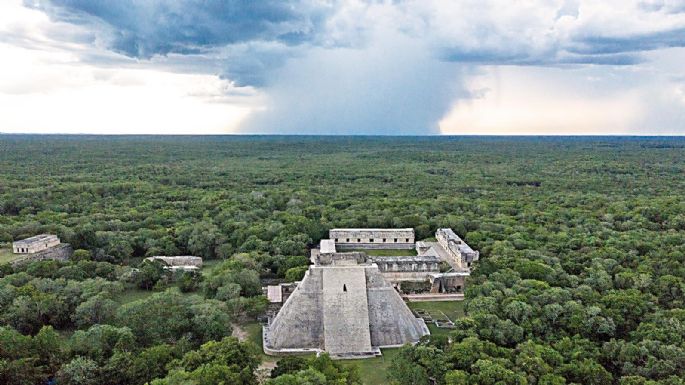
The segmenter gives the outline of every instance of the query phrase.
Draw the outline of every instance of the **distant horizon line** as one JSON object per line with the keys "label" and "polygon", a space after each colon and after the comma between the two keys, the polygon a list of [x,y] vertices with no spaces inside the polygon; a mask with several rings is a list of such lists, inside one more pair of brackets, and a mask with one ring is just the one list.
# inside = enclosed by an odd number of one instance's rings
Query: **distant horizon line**
{"label": "distant horizon line", "polygon": [[305,134],[273,133],[230,133],[214,134],[210,133],[202,134],[161,134],[139,133],[58,133],[60,132],[30,133],[0,132],[0,136],[88,136],[111,137],[216,137],[331,137],[394,137],[398,138],[407,137],[515,137],[548,137],[552,138],[575,137],[605,137],[609,138],[613,137],[617,138],[624,137],[647,138],[685,138],[685,133],[681,134],[333,134],[327,133]]}

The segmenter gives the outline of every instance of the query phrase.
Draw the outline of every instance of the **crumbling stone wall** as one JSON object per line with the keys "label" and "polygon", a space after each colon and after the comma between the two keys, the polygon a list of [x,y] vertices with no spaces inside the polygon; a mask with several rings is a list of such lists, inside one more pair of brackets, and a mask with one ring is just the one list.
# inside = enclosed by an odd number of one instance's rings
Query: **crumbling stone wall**
{"label": "crumbling stone wall", "polygon": [[435,235],[438,242],[443,249],[452,255],[459,264],[461,268],[470,267],[472,262],[479,260],[479,252],[474,250],[449,228],[442,228],[437,230]]}
{"label": "crumbling stone wall", "polygon": [[414,243],[415,239],[414,230],[410,228],[404,229],[331,229],[329,232],[329,238],[333,240],[337,248],[342,249],[410,249],[414,248]]}
{"label": "crumbling stone wall", "polygon": [[201,257],[191,256],[154,256],[146,258],[146,260],[157,260],[161,261],[170,267],[183,266],[191,266],[195,267],[200,268],[202,267],[203,261]]}
{"label": "crumbling stone wall", "polygon": [[73,254],[73,249],[70,244],[62,243],[58,245],[32,254],[28,254],[21,258],[13,261],[12,264],[15,266],[26,263],[44,260],[52,260],[65,261],[70,259]]}
{"label": "crumbling stone wall", "polygon": [[378,265],[380,271],[384,273],[389,272],[439,272],[439,261],[437,257],[433,256],[405,256],[401,257],[368,257]]}
{"label": "crumbling stone wall", "polygon": [[56,246],[60,244],[60,240],[56,235],[48,234],[41,234],[32,237],[17,241],[13,242],[13,252],[16,254],[21,254],[34,253]]}
{"label": "crumbling stone wall", "polygon": [[431,275],[430,279],[431,285],[431,293],[463,293],[465,288],[467,274],[444,273],[446,274],[435,274]]}

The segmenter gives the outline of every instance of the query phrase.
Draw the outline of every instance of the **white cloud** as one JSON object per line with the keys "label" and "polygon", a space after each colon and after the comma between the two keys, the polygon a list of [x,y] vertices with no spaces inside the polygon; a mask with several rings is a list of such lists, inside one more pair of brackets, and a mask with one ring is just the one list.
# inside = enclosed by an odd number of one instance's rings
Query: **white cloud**
{"label": "white cloud", "polygon": [[[3,59],[0,65],[0,103],[3,112],[0,116],[0,132],[38,132],[122,134],[131,133],[172,134],[222,134],[235,132],[242,121],[259,102],[259,94],[253,89],[242,89],[238,92],[230,81],[208,74],[179,73],[156,69],[153,62],[139,62],[107,52],[100,52],[86,44],[51,40],[47,31],[54,30],[57,26],[41,12],[24,8],[16,3],[2,3],[0,15],[0,55]],[[91,50],[100,55],[109,55],[116,65],[106,62],[99,65],[82,61],[79,54]],[[70,36],[85,34],[80,27],[65,24],[58,27]],[[8,43],[23,37],[31,42],[24,46]]]}
{"label": "white cloud", "polygon": [[[438,123],[443,134],[567,134],[684,133],[685,127],[685,48],[675,48],[685,45],[685,8],[679,0],[622,1],[558,0],[529,0],[506,4],[488,0],[449,2],[438,0],[375,1],[352,0],[324,5],[316,16],[299,9],[307,24],[305,38],[270,39],[257,32],[236,43],[202,45],[207,40],[190,15],[178,29],[154,31],[155,25],[135,25],[136,38],[126,43],[147,44],[169,54],[140,60],[111,52],[118,38],[127,35],[118,29],[136,14],[134,8],[124,15],[107,12],[107,2],[99,5],[102,17],[90,17],[77,3],[36,0],[45,5],[52,19],[40,10],[23,7],[21,0],[0,1],[0,132],[173,133],[223,133],[234,132],[347,134],[352,133],[410,134],[435,133]],[[244,23],[244,15],[233,19],[211,16],[214,37],[228,25]],[[174,15],[183,13],[182,3],[195,7],[202,2],[178,2]],[[182,44],[166,44],[168,32]],[[192,55],[173,47],[198,48]],[[596,65],[591,63],[632,64],[636,65]],[[150,36],[163,39],[146,43]]]}
{"label": "white cloud", "polygon": [[[614,134],[625,134],[628,127],[644,113],[637,96],[633,93],[609,95],[604,96],[596,95],[590,90],[584,95],[553,78],[559,74],[549,75],[550,69],[535,67],[499,67],[489,69],[486,74],[473,80],[471,85],[473,93],[481,93],[480,97],[459,101],[446,117],[441,120],[440,127],[443,134],[458,135],[462,134],[473,135],[584,135],[597,133]],[[582,81],[589,81],[578,74],[574,74]],[[568,77],[570,73],[564,72],[563,77]]]}
{"label": "white cloud", "polygon": [[[453,135],[593,135],[599,134],[632,135],[642,134],[685,135],[685,114],[682,101],[682,83],[671,75],[669,62],[659,62],[647,67],[626,67],[584,66],[580,67],[494,66],[487,67],[482,75],[470,79],[469,89],[475,97],[457,101],[451,110],[440,122],[441,133]],[[671,55],[680,56],[685,54],[685,49],[672,49]]]}
{"label": "white cloud", "polygon": [[[39,132],[116,134],[135,133],[176,134],[194,134],[198,133],[215,134],[234,132],[250,110],[249,106],[224,103],[225,89],[230,83],[209,75],[177,74],[146,69],[117,69],[99,68],[78,64],[58,64],[42,65],[35,61],[8,72],[3,71],[0,77],[0,103],[3,109],[0,132]],[[15,49],[0,45],[0,55],[20,55]]]}
{"label": "white cloud", "polygon": [[[610,0],[598,1],[563,0],[521,1],[504,4],[498,1],[478,0],[447,2],[439,0],[413,0],[401,3],[405,14],[414,16],[413,26],[422,26],[421,33],[433,46],[435,50],[455,61],[468,60],[493,64],[514,63],[552,63],[572,58],[577,54],[588,55],[605,54],[614,51],[630,53],[668,45],[670,35],[677,40],[685,26],[685,9],[674,13],[675,7],[664,2],[663,6],[645,7],[643,1]],[[620,44],[607,46],[605,39],[623,39]],[[656,37],[660,32],[666,35]]]}

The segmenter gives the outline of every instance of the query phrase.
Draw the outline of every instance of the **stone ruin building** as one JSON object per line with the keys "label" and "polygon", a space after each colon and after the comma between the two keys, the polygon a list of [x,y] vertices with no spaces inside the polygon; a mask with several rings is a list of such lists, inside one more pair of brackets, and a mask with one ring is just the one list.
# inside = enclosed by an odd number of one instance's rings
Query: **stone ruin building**
{"label": "stone ruin building", "polygon": [[437,230],[435,235],[439,244],[455,261],[461,269],[470,268],[473,261],[477,261],[479,258],[479,252],[475,251],[449,228],[442,228]]}
{"label": "stone ruin building", "polygon": [[[439,261],[449,265],[449,270],[444,272],[436,271],[431,271],[423,275],[423,279],[430,284],[430,293],[460,293],[464,291],[466,278],[470,275],[470,269],[473,262],[479,260],[479,252],[475,251],[449,228],[441,228],[436,231],[435,236],[436,241],[422,241],[416,242],[415,248],[418,256],[428,258],[434,258]],[[389,278],[401,288],[403,282],[418,282],[421,280],[420,273],[421,268],[412,275],[405,274],[398,276],[396,275]]]}
{"label": "stone ruin building", "polygon": [[41,234],[32,237],[17,241],[13,242],[13,252],[16,254],[26,254],[35,253],[55,246],[60,244],[60,239],[56,235],[48,234]]}
{"label": "stone ruin building", "polygon": [[[311,250],[311,265],[301,282],[267,286],[264,291],[269,301],[268,323],[263,330],[263,345],[265,353],[274,355],[326,351],[334,358],[362,358],[380,354],[380,348],[398,346],[419,341],[420,337],[429,333],[423,320],[416,318],[399,295],[403,285],[424,285],[431,294],[463,292],[466,278],[470,275],[471,263],[478,260],[478,252],[473,250],[450,229],[438,229],[434,241],[420,241],[415,243],[414,229],[332,229],[329,233],[330,239],[321,240],[319,247]],[[388,249],[407,250],[414,248],[417,255],[397,256],[369,256],[363,251],[341,251],[349,250]]]}
{"label": "stone ruin building", "polygon": [[298,282],[290,282],[288,283],[282,283],[275,285],[269,285],[263,288],[263,293],[268,301],[266,312],[266,319],[271,319],[276,316],[276,315],[282,306],[297,287]]}
{"label": "stone ruin building", "polygon": [[415,237],[413,228],[391,229],[376,229],[345,228],[341,229],[331,229],[329,232],[329,237],[335,244],[337,248],[341,250],[364,249],[410,249],[414,248]]}
{"label": "stone ruin building", "polygon": [[65,243],[61,243],[60,239],[56,235],[48,234],[42,234],[13,242],[13,253],[20,256],[11,263],[15,265],[28,262],[44,260],[59,260],[63,261],[69,259],[73,253],[73,250],[69,244]]}
{"label": "stone ruin building", "polygon": [[[401,290],[403,286],[414,286],[418,284],[425,283],[431,293],[456,293],[463,292],[466,278],[470,275],[471,264],[479,259],[479,253],[469,246],[449,228],[441,228],[436,231],[435,236],[436,241],[424,241],[414,242],[415,237],[413,228],[404,229],[333,229],[329,231],[329,238],[321,241],[320,250],[313,249],[312,258],[318,253],[323,253],[324,249],[335,252],[336,248],[344,250],[385,249],[415,249],[417,255],[397,256],[368,256],[369,260],[377,264],[380,271],[387,280]],[[447,269],[441,268],[446,265]]]}
{"label": "stone ruin building", "polygon": [[[313,352],[327,352],[334,358],[362,358],[380,355],[380,348],[401,346],[407,343],[415,343],[423,336],[430,333],[423,319],[416,318],[390,283],[383,277],[376,263],[369,260],[364,253],[356,252],[341,253],[325,248],[323,254],[320,249],[314,258],[314,265],[310,266],[303,279],[289,295],[278,313],[263,329],[263,347],[265,352],[272,355]],[[270,301],[278,301],[282,295],[281,286],[275,286],[269,294]]]}
{"label": "stone ruin building", "polygon": [[202,267],[203,261],[201,257],[193,256],[155,256],[151,257],[145,258],[145,260],[152,261],[160,261],[164,265],[164,269],[174,271],[180,270],[187,271],[191,271],[198,270]]}

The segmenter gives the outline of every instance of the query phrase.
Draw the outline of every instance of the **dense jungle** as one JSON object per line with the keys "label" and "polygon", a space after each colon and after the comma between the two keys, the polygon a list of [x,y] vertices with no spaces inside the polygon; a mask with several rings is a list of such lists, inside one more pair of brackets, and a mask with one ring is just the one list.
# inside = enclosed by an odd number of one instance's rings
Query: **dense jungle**
{"label": "dense jungle", "polygon": [[[0,384],[167,385],[178,384],[365,384],[359,365],[330,360],[327,356],[278,359],[268,379],[259,376],[265,358],[255,340],[239,338],[241,328],[257,323],[267,305],[260,286],[268,280],[294,281],[301,278],[308,265],[307,252],[334,227],[414,227],[417,239],[431,237],[437,227],[451,227],[481,254],[467,285],[464,313],[453,330],[391,352],[385,382],[400,385],[596,385],[685,385],[685,139],[650,137],[486,137],[108,136],[0,135]],[[42,261],[12,267],[10,242],[41,233],[54,233],[76,250],[70,262]],[[155,255],[197,255],[205,259],[203,272],[170,274],[143,258]]]}

